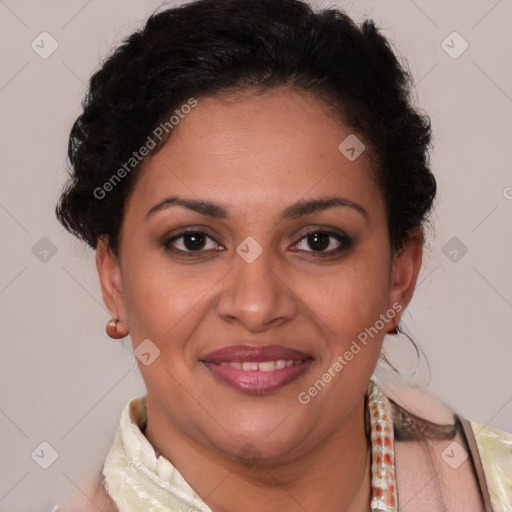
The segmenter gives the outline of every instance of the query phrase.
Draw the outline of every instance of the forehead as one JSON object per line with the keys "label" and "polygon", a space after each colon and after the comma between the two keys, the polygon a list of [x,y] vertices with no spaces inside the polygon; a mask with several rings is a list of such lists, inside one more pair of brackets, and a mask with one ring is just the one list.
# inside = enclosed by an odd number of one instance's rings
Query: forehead
{"label": "forehead", "polygon": [[371,177],[369,161],[363,143],[324,102],[307,93],[281,88],[261,93],[249,92],[218,95],[197,99],[197,105],[181,118],[165,145],[145,163],[133,194],[133,207],[145,207],[162,199],[167,194],[177,194],[194,198],[206,198],[236,205],[278,205],[284,208],[287,204],[307,197],[338,193],[354,201],[367,203],[369,209],[377,209],[383,206],[380,191]]}

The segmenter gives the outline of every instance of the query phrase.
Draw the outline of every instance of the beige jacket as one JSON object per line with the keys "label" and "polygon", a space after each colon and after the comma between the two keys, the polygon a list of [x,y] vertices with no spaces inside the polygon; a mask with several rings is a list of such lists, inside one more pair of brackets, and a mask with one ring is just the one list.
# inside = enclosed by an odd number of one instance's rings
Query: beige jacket
{"label": "beige jacket", "polygon": [[[387,396],[409,411],[435,423],[447,424],[456,422],[458,426],[457,434],[453,440],[395,441],[395,461],[398,496],[398,510],[408,512],[512,512],[512,435],[460,417],[451,409],[430,394],[402,385],[392,389],[377,382]],[[62,512],[99,512],[117,512],[116,506],[98,481],[97,491],[94,497],[74,510],[62,510]]]}

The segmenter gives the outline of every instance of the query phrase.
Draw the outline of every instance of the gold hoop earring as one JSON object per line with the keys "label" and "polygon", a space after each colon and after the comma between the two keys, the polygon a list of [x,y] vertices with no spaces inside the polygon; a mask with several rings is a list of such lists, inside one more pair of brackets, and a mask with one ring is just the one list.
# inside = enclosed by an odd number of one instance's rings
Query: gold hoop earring
{"label": "gold hoop earring", "polygon": [[128,330],[124,327],[120,323],[119,319],[112,319],[107,322],[106,327],[106,332],[109,337],[113,339],[122,339],[128,335]]}

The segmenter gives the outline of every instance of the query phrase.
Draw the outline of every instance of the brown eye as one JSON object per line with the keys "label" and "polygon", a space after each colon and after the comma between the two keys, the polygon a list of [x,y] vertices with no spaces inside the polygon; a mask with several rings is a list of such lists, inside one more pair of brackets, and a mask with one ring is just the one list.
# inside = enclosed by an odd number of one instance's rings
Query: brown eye
{"label": "brown eye", "polygon": [[187,250],[198,250],[203,249],[206,241],[206,237],[200,233],[189,233],[183,236],[183,244]]}
{"label": "brown eye", "polygon": [[[316,252],[321,254],[324,253],[329,254],[339,252],[340,250],[347,249],[351,246],[351,241],[349,237],[334,232],[324,231],[311,231],[301,238],[301,240],[294,247],[307,252]],[[311,249],[309,251],[307,247]]]}
{"label": "brown eye", "polygon": [[307,240],[309,247],[316,251],[322,251],[326,249],[329,245],[330,241],[330,237],[324,233],[315,233],[311,235],[308,235]]}
{"label": "brown eye", "polygon": [[164,243],[167,248],[176,252],[191,253],[197,253],[204,252],[207,250],[217,250],[219,245],[205,233],[198,231],[186,231],[173,237]]}

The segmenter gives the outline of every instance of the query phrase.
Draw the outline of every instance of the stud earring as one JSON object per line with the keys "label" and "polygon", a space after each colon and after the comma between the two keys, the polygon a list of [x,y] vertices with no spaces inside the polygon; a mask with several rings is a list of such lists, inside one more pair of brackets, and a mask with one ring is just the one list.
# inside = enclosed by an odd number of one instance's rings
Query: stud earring
{"label": "stud earring", "polygon": [[120,339],[126,337],[128,334],[128,330],[124,327],[120,323],[119,319],[112,319],[107,322],[106,327],[106,332],[109,337],[113,339]]}

